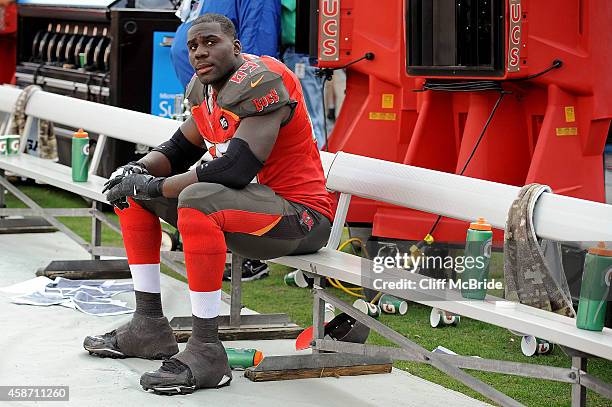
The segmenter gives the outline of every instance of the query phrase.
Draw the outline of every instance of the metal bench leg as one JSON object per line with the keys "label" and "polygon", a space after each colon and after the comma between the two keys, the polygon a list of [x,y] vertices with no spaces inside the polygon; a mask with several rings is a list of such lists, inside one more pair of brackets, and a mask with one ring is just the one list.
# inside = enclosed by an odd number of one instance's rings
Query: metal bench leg
{"label": "metal bench leg", "polygon": [[[5,200],[5,196],[6,190],[0,183],[0,208],[4,208],[6,207]],[[0,177],[4,178],[5,176],[5,170],[1,169],[0,170]]]}
{"label": "metal bench leg", "polygon": [[[219,336],[221,340],[271,339],[294,339],[301,333],[302,329],[290,321],[288,315],[283,313],[267,314],[251,314],[241,315],[242,303],[242,266],[244,258],[232,252],[231,257],[231,296],[222,291],[222,301],[230,301],[230,315],[219,315]],[[186,342],[191,335],[192,329],[192,316],[178,316],[170,319],[170,325],[173,329],[177,342]]]}
{"label": "metal bench leg", "polygon": [[91,239],[91,243],[92,247],[91,254],[92,260],[99,260],[100,256],[94,254],[93,248],[96,247],[101,246],[102,238],[102,223],[95,215],[96,211],[101,211],[103,205],[96,201],[92,202],[92,220]]}
{"label": "metal bench leg", "polygon": [[[19,208],[6,208],[6,193],[12,191],[3,185],[11,185],[6,176],[5,170],[0,169],[0,233],[36,233],[55,232],[57,229],[46,220],[46,218],[40,216],[40,211],[31,207],[29,209]],[[77,209],[70,209],[65,211],[69,212],[67,215],[59,214],[51,216],[73,216],[72,211],[80,211]],[[25,203],[21,198],[22,195],[13,194],[16,198]],[[63,211],[59,209],[50,209],[46,211]],[[8,219],[13,216],[16,216],[20,218]]]}
{"label": "metal bench leg", "polygon": [[[322,285],[322,278],[319,276],[315,276],[314,280],[313,297],[313,342],[319,339],[324,339],[324,322],[325,306],[325,302],[318,293],[323,290]],[[313,353],[320,353],[323,352],[313,347]]]}
{"label": "metal bench leg", "polygon": [[[571,405],[573,407],[582,407],[586,406],[586,399],[587,389],[579,383],[572,384],[571,397],[572,402]],[[572,367],[580,371],[587,372],[587,359],[583,357],[577,356],[572,356]]]}
{"label": "metal bench leg", "polygon": [[[67,278],[82,279],[92,279],[123,278],[130,277],[128,265],[126,261],[120,260],[100,260],[99,259],[87,260],[53,261],[45,268],[39,269],[36,274],[54,278],[59,276]],[[55,218],[56,215],[67,216],[84,216],[83,209],[77,208],[70,209],[60,212],[51,210],[47,211],[9,182],[4,178],[0,177],[0,186],[2,186],[18,199],[28,206],[32,213],[40,216],[56,229],[62,232],[84,249],[91,253],[94,248],[81,237],[61,222]],[[101,236],[100,232],[101,226],[94,224],[92,232],[92,243],[99,242]],[[88,209],[86,213],[92,216],[92,210]]]}
{"label": "metal bench leg", "polygon": [[14,196],[47,221],[51,225],[60,231],[64,233],[83,248],[87,250],[90,250],[90,245],[81,237],[59,221],[53,216],[49,214],[33,200],[4,178],[0,177],[0,186],[2,186],[10,192]]}
{"label": "metal bench leg", "polygon": [[241,301],[241,289],[242,267],[243,258],[235,253],[232,253],[231,264],[231,292],[230,315],[230,328],[239,328],[241,324],[241,310],[242,306]]}

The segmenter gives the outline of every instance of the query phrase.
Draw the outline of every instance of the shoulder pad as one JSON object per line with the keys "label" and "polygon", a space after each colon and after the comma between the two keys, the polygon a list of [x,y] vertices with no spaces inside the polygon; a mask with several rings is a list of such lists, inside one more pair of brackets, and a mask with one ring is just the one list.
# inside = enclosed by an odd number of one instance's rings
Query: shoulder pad
{"label": "shoulder pad", "polygon": [[217,103],[222,109],[227,110],[241,118],[257,115],[263,115],[274,111],[290,103],[289,93],[285,86],[281,75],[268,69],[260,59],[253,59],[245,62],[228,81],[217,97]]}
{"label": "shoulder pad", "polygon": [[189,102],[193,106],[201,105],[204,100],[204,85],[200,82],[195,74],[194,74],[187,86],[185,92],[185,97]]}

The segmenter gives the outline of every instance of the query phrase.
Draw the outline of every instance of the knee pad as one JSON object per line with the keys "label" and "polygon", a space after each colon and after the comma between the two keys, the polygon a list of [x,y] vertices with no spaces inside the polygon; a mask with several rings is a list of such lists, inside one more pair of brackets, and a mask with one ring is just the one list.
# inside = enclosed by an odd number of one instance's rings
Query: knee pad
{"label": "knee pad", "polygon": [[118,216],[120,221],[124,244],[127,254],[129,264],[160,264],[161,226],[158,217],[140,206],[133,200],[129,198],[130,207],[123,210],[115,208],[115,212]]}

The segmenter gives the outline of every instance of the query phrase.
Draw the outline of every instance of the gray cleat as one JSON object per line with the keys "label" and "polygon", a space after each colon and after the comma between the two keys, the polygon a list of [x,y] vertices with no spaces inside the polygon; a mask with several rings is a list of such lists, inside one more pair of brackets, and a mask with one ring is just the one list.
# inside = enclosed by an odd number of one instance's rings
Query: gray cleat
{"label": "gray cleat", "polygon": [[97,336],[87,336],[83,343],[84,348],[90,353],[101,357],[120,358],[135,357],[147,359],[167,359],[178,353],[178,347],[172,330],[166,318],[151,318],[135,313],[131,321],[110,332]]}
{"label": "gray cleat", "polygon": [[117,344],[117,338],[116,329],[102,335],[94,336],[87,336],[83,343],[84,348],[91,354],[94,354],[101,357],[120,358],[125,358],[127,357],[119,348]]}
{"label": "gray cleat", "polygon": [[206,388],[217,388],[228,386],[233,379],[226,352],[221,342],[211,343],[198,342],[192,336],[188,341],[186,349],[169,360],[163,362],[161,367],[156,371],[144,373],[141,377],[140,383],[144,390],[151,390],[155,393],[166,395],[189,394],[197,389]]}

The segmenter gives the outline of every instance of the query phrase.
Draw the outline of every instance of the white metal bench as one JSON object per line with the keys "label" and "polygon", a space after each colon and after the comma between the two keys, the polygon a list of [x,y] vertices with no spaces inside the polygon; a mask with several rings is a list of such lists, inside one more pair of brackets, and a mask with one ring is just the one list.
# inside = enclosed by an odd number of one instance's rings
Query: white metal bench
{"label": "white metal bench", "polygon": [[[341,193],[328,246],[313,255],[287,256],[273,261],[305,270],[315,277],[315,299],[313,307],[315,352],[328,350],[366,355],[386,355],[397,359],[414,360],[431,364],[502,405],[519,405],[516,401],[459,369],[467,368],[556,380],[573,384],[572,405],[583,404],[586,387],[612,399],[612,387],[586,373],[585,355],[574,356],[572,369],[434,354],[335,298],[321,288],[321,278],[330,277],[362,286],[362,266],[367,260],[336,251],[352,195],[368,198],[464,220],[472,220],[483,215],[495,227],[504,228],[508,209],[519,189],[515,187],[342,153],[334,155],[322,153],[328,189]],[[422,301],[407,292],[405,298],[489,323],[546,339],[572,349],[612,360],[612,331],[606,328],[601,334],[575,329],[574,320],[518,304],[501,306],[490,296],[484,302],[465,301],[456,293],[449,292],[443,299]],[[37,119],[45,119],[119,139],[154,146],[165,140],[178,126],[177,122],[148,115],[47,93],[41,91],[33,94],[27,106],[28,122],[27,129],[32,129]],[[542,238],[579,241],[612,240],[612,207],[591,202],[545,193],[538,202],[535,214],[536,233]],[[100,202],[105,202],[101,190],[104,179],[93,175],[87,183],[76,184],[71,181],[69,168],[23,154],[0,158],[0,171],[10,171],[42,181]],[[399,344],[402,348],[385,348],[329,341],[322,338],[324,301],[330,303]],[[116,249],[109,250],[99,247],[99,223],[104,220],[95,207],[78,212],[93,214],[97,225],[92,232],[92,243],[80,242],[95,255],[118,254]],[[53,222],[62,210],[43,210],[1,177],[0,184],[22,199],[38,214]],[[12,110],[19,91],[0,86],[0,113]],[[396,270],[391,272],[406,277],[405,271]],[[426,277],[410,275],[415,281]],[[0,216],[12,210],[0,209]],[[69,229],[62,227],[66,233],[74,235]],[[172,263],[168,257],[161,256],[164,261]],[[240,283],[234,286],[240,292]],[[100,157],[94,157],[94,165]],[[240,307],[239,301],[233,312]]]}
{"label": "white metal bench", "polygon": [[[314,254],[282,257],[273,261],[304,270],[316,277],[313,314],[314,350],[356,353],[369,356],[384,355],[400,359],[429,363],[502,405],[519,405],[516,401],[458,369],[465,368],[555,380],[574,384],[572,392],[572,405],[582,405],[586,387],[612,398],[612,387],[587,374],[585,354],[574,357],[572,370],[537,365],[434,354],[329,294],[321,288],[320,279],[329,277],[360,286],[367,286],[372,282],[364,281],[363,270],[370,268],[372,262],[337,250],[352,195],[411,208],[463,220],[473,220],[483,216],[496,228],[504,228],[508,211],[520,188],[516,187],[338,152],[327,175],[327,188],[341,193],[328,246]],[[524,305],[512,303],[490,296],[484,301],[466,301],[458,291],[445,291],[435,298],[429,290],[416,289],[393,294],[409,300],[526,334],[546,339],[570,349],[612,360],[612,330],[607,328],[600,333],[577,329],[573,319]],[[534,222],[538,237],[560,241],[612,241],[612,206],[553,194],[545,193],[537,203]],[[323,339],[323,302],[329,302],[379,333],[400,345],[401,349],[352,344]],[[385,271],[385,278],[397,280],[402,278],[417,282],[428,278],[397,269]]]}
{"label": "white metal bench", "polygon": [[[180,124],[175,121],[128,110],[81,100],[38,90],[31,95],[26,106],[27,119],[21,140],[19,155],[0,157],[0,172],[7,171],[45,183],[82,196],[93,201],[92,209],[75,209],[61,212],[62,216],[93,216],[95,220],[90,245],[55,219],[59,211],[44,210],[30,200],[4,178],[0,178],[1,185],[8,190],[51,224],[68,235],[88,250],[96,260],[102,255],[122,256],[125,252],[121,249],[101,246],[101,223],[105,223],[114,230],[120,233],[120,229],[99,211],[101,202],[106,202],[106,198],[101,192],[106,179],[95,175],[102,156],[107,137],[152,146],[158,145],[168,138],[168,134],[172,134]],[[90,168],[90,174],[87,182],[74,183],[72,180],[70,167],[26,153],[26,140],[37,138],[38,120],[49,120],[56,123],[75,128],[81,127],[90,132],[99,134],[98,140]],[[0,112],[12,112],[21,90],[8,86],[1,86],[0,91]],[[167,252],[163,254],[165,264],[180,273],[183,269],[173,261],[182,256]],[[26,214],[24,210],[8,209],[0,209],[1,215]]]}

